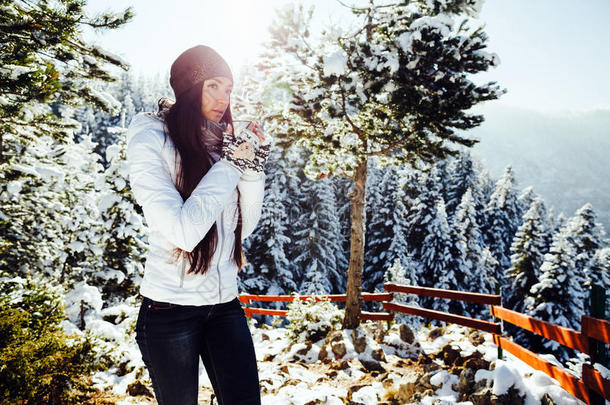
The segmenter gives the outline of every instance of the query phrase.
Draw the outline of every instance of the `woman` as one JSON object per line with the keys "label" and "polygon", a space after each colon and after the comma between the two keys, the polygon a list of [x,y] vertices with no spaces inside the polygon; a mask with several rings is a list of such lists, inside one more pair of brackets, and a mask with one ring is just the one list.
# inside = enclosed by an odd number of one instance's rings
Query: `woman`
{"label": "woman", "polygon": [[263,169],[270,147],[270,139],[254,123],[238,133],[233,131],[230,101],[233,80],[231,70],[222,57],[211,48],[199,45],[187,50],[171,65],[170,78],[176,101],[159,100],[159,113],[139,113],[133,119],[127,132],[127,158],[130,185],[137,202],[141,207],[150,230],[148,255],[140,291],[143,298],[136,325],[136,339],[151,378],[158,404],[197,404],[199,357],[203,362],[219,404],[260,404],[259,382],[254,348],[243,310],[237,297],[237,275],[243,263],[242,240],[252,233],[260,216],[263,199],[265,176]]}

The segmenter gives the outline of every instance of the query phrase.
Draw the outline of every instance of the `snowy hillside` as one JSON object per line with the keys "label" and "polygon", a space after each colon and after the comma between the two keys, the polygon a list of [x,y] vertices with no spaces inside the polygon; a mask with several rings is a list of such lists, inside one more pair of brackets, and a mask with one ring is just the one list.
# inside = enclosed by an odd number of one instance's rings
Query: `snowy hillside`
{"label": "snowy hillside", "polygon": [[[497,360],[497,348],[491,341],[491,335],[453,325],[440,328],[422,327],[415,333],[402,324],[394,324],[388,331],[386,323],[368,321],[357,330],[332,331],[327,337],[316,342],[295,343],[289,340],[289,329],[268,327],[256,328],[250,323],[256,350],[263,404],[378,404],[486,404],[491,403],[514,404],[577,404],[581,403],[560,388],[556,381],[542,373],[534,370],[505,352],[504,360]],[[121,339],[117,351],[122,352],[127,363],[96,376],[96,387],[112,394],[118,404],[153,404],[152,390],[147,372],[144,368],[134,340],[119,332],[120,326],[103,328],[107,338]],[[200,362],[200,404],[209,404],[213,394],[204,368]],[[119,369],[132,371],[120,376]]]}
{"label": "snowy hillside", "polygon": [[607,197],[610,193],[610,185],[606,178],[610,168],[605,157],[610,147],[610,110],[602,109],[578,113],[546,114],[503,106],[484,105],[480,108],[487,118],[481,126],[470,131],[472,135],[482,139],[473,149],[476,155],[484,158],[486,166],[494,177],[499,177],[507,165],[512,165],[519,184],[531,186],[551,205],[569,216],[586,202],[590,202],[598,213],[600,221],[606,229],[610,228],[610,201]]}

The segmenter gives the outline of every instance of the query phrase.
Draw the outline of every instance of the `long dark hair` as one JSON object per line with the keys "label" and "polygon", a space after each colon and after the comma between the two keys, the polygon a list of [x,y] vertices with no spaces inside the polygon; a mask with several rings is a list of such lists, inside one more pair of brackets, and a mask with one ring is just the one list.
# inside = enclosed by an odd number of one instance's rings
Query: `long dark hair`
{"label": "long dark hair", "polygon": [[[202,127],[206,120],[202,113],[202,93],[203,83],[192,87],[179,96],[173,104],[168,98],[161,98],[158,103],[160,113],[165,108],[163,115],[167,129],[166,136],[169,136],[175,146],[176,154],[180,156],[181,164],[178,168],[178,159],[176,159],[176,187],[184,201],[189,197],[202,178],[212,166],[213,160],[202,140]],[[212,257],[218,245],[218,235],[216,221],[204,237],[191,252],[186,252],[179,248],[173,250],[175,262],[182,253],[189,261],[188,273],[204,274],[208,271]],[[242,216],[240,206],[240,192],[237,188],[237,203],[238,219],[235,231],[235,241],[232,252],[232,256],[240,272],[244,261],[241,242],[242,226]],[[221,123],[233,124],[230,104],[221,119]]]}

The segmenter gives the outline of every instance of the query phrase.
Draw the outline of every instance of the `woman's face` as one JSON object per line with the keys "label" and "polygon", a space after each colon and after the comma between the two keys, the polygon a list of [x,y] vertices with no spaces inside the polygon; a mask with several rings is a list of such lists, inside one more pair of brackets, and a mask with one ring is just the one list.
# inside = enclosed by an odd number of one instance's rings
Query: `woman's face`
{"label": "woman's face", "polygon": [[230,102],[230,98],[233,82],[227,77],[218,76],[204,81],[202,92],[202,114],[205,118],[214,122],[219,122],[226,110]]}

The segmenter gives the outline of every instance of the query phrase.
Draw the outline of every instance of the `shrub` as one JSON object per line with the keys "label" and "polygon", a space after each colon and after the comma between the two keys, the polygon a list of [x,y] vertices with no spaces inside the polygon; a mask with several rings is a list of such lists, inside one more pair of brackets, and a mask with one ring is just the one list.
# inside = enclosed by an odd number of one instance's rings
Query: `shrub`
{"label": "shrub", "polygon": [[66,318],[60,291],[18,277],[14,278],[0,277],[0,403],[19,403],[25,401],[29,404],[61,404],[82,402],[82,391],[87,391],[89,384],[83,380],[95,367],[93,346],[89,338],[81,338],[66,334],[60,324]]}
{"label": "shrub", "polygon": [[327,298],[317,302],[312,298],[308,298],[305,302],[297,298],[288,305],[287,318],[289,322],[287,326],[289,333],[289,338],[296,342],[303,342],[307,340],[314,342],[324,338],[332,330],[340,329],[344,316],[344,311],[339,309]]}

